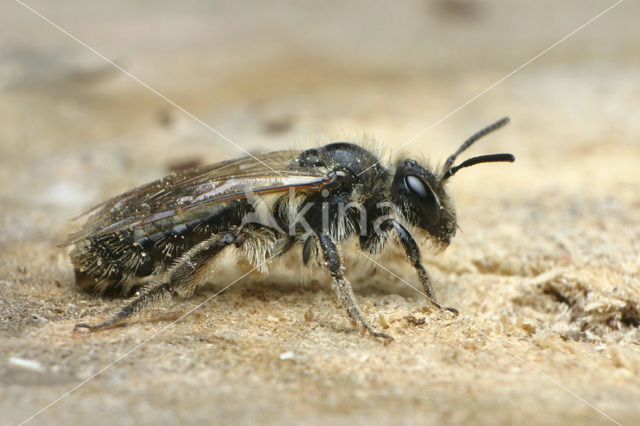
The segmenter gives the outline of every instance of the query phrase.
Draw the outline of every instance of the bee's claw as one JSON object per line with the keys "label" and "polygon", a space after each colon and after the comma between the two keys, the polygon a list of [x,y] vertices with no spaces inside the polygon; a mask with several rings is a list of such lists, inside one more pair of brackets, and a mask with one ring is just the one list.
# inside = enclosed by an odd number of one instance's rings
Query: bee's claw
{"label": "bee's claw", "polygon": [[446,307],[443,309],[452,313],[456,316],[460,315],[459,314],[459,311],[455,308],[451,307]]}
{"label": "bee's claw", "polygon": [[383,339],[383,344],[386,345],[394,341],[394,338],[386,333],[376,332],[374,335],[375,337]]}
{"label": "bee's claw", "polygon": [[98,326],[88,324],[86,323],[76,323],[74,327],[74,332],[78,332],[82,329],[86,329],[90,332],[96,331],[97,327]]}
{"label": "bee's claw", "polygon": [[117,318],[112,318],[108,320],[99,324],[93,325],[86,323],[79,323],[74,326],[75,333],[81,329],[86,329],[90,332],[94,332],[99,330],[106,329],[110,328],[114,326],[119,322]]}
{"label": "bee's claw", "polygon": [[371,335],[376,338],[380,338],[383,339],[385,345],[391,343],[395,339],[389,335],[385,333],[376,331],[370,327],[366,327],[366,328],[370,335]]}
{"label": "bee's claw", "polygon": [[431,302],[436,309],[443,311],[447,311],[452,313],[456,316],[460,315],[459,314],[459,312],[456,308],[450,307],[446,307],[441,305],[434,300],[432,298]]}

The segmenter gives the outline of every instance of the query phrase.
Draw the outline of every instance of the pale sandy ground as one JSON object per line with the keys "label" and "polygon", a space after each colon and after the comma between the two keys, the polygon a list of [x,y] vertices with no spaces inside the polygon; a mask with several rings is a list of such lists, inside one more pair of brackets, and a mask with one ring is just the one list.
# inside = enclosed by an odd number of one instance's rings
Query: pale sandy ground
{"label": "pale sandy ground", "polygon": [[[640,4],[628,0],[408,145],[406,152],[440,161],[468,135],[505,114],[514,122],[474,148],[470,154],[510,151],[517,155],[516,164],[481,166],[461,172],[449,187],[457,203],[462,231],[445,253],[424,256],[442,303],[459,308],[460,317],[430,310],[418,294],[381,268],[374,269],[352,252],[347,271],[366,317],[396,339],[387,347],[354,329],[321,274],[300,285],[296,259],[285,260],[269,277],[251,275],[162,332],[155,334],[230,282],[240,273],[228,265],[192,300],[175,301],[128,326],[91,335],[71,331],[75,322],[102,320],[122,303],[77,292],[66,252],[55,244],[80,224],[68,221],[88,206],[129,187],[166,174],[171,166],[196,160],[210,162],[242,155],[238,150],[24,8],[8,0],[0,9],[0,424],[20,424],[70,390],[74,391],[29,421],[33,424],[307,423],[588,424],[640,424],[640,261],[640,118]],[[612,4],[605,1],[474,2],[441,0],[372,7],[364,2],[207,4],[203,2],[105,3],[31,1],[35,8],[245,148],[257,152],[340,138],[373,137],[390,150],[417,134]],[[418,284],[412,270],[393,249],[380,261],[405,281]]]}

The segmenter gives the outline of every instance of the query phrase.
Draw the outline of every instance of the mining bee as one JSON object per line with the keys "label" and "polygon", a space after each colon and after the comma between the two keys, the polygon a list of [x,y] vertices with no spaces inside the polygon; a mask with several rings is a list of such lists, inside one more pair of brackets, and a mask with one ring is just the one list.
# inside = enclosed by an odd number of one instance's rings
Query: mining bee
{"label": "mining bee", "polygon": [[71,235],[63,245],[75,245],[70,253],[77,284],[84,289],[105,293],[133,296],[113,317],[97,325],[77,324],[77,328],[97,330],[115,325],[148,307],[166,300],[174,294],[189,296],[203,279],[206,265],[226,248],[233,246],[240,250],[255,267],[264,267],[269,260],[297,247],[301,248],[302,261],[306,266],[326,268],[331,276],[332,286],[350,318],[375,337],[391,340],[390,336],[373,329],[360,313],[351,285],[343,273],[344,266],[337,246],[355,236],[362,251],[375,254],[382,250],[390,236],[395,235],[420,279],[425,293],[435,307],[458,313],[454,308],[442,308],[435,300],[429,275],[422,264],[419,248],[410,230],[423,235],[443,248],[449,245],[457,227],[454,205],[445,188],[446,183],[460,169],[480,163],[515,161],[513,154],[496,154],[474,157],[454,166],[455,159],[477,140],[508,123],[507,117],[472,135],[441,167],[426,167],[412,159],[400,159],[393,166],[385,167],[371,151],[353,143],[337,142],[313,149],[280,151],[192,168],[133,189],[100,204],[86,213],[88,217],[82,229]]}

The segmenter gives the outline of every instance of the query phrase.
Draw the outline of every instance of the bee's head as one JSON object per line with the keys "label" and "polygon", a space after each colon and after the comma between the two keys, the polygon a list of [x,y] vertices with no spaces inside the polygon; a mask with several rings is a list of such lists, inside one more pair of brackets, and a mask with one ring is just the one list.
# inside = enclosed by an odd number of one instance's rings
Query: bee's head
{"label": "bee's head", "polygon": [[392,201],[400,208],[403,214],[410,223],[425,230],[441,244],[448,245],[455,234],[457,225],[455,209],[452,202],[445,189],[446,181],[462,168],[481,163],[492,162],[513,162],[516,158],[511,154],[494,154],[475,157],[469,159],[456,166],[453,165],[458,155],[483,136],[505,125],[510,120],[506,117],[501,120],[479,131],[462,144],[458,150],[448,158],[441,170],[435,173],[411,159],[404,159],[398,163],[391,188]]}

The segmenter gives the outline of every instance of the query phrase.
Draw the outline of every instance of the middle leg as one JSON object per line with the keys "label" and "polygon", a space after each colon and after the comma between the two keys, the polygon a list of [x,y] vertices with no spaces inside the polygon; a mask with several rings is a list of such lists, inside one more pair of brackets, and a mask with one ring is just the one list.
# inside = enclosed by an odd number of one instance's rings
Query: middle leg
{"label": "middle leg", "polygon": [[341,302],[346,309],[349,316],[358,323],[373,336],[384,339],[386,342],[393,341],[392,337],[384,333],[375,330],[364,320],[356,303],[351,284],[344,276],[342,272],[343,268],[341,260],[335,244],[328,235],[318,234],[317,238],[324,256],[325,261],[332,277],[332,287],[337,294]]}

